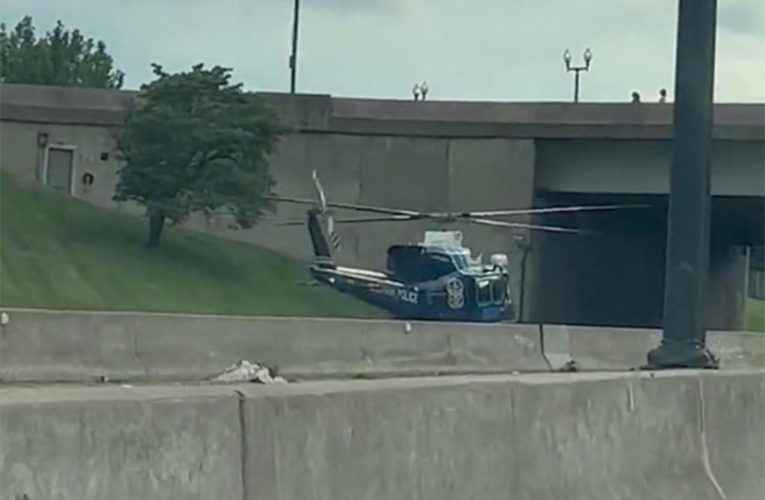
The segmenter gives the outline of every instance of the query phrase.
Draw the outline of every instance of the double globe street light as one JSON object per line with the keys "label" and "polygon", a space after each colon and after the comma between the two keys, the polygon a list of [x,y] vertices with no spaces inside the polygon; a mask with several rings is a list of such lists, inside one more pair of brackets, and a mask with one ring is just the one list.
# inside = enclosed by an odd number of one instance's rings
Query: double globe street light
{"label": "double globe street light", "polygon": [[589,70],[592,58],[592,53],[588,47],[584,52],[583,56],[585,64],[582,66],[571,66],[572,55],[568,49],[564,52],[563,57],[566,68],[569,72],[573,71],[575,73],[574,96],[574,102],[578,102],[579,98],[579,86],[580,72]]}

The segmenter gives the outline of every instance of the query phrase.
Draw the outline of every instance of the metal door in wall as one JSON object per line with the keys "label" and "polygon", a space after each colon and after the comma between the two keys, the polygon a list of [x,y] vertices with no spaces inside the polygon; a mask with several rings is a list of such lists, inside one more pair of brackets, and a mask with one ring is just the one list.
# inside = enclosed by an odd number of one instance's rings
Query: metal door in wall
{"label": "metal door in wall", "polygon": [[50,148],[48,151],[46,171],[46,184],[54,189],[62,191],[71,194],[73,161],[74,151],[70,149]]}

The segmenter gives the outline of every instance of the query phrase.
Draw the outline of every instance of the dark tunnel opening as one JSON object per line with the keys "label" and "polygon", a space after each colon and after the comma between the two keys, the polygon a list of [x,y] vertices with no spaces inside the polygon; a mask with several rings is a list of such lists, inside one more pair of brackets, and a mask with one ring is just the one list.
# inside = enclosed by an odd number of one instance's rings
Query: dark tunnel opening
{"label": "dark tunnel opening", "polygon": [[[531,286],[528,320],[550,323],[659,328],[662,323],[668,200],[666,195],[568,194],[538,193],[536,206],[547,206],[616,204],[643,205],[647,207],[604,212],[586,212],[537,216],[535,222],[580,228],[589,231],[581,235],[535,233],[532,239],[531,266],[535,273]],[[708,312],[707,324],[710,329],[737,329],[742,327],[746,297],[746,281],[748,260],[746,247],[762,247],[765,224],[765,200],[761,197],[713,197],[711,212],[711,228],[710,263],[707,294]]]}

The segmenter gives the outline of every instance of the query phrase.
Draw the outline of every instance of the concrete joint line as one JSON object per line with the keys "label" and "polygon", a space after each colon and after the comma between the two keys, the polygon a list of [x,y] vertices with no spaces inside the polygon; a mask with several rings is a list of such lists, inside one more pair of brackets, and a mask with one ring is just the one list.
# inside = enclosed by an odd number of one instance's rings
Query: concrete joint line
{"label": "concrete joint line", "polygon": [[[539,331],[540,347],[541,355],[551,372],[574,371],[578,370],[576,361],[572,358],[570,345],[569,334],[567,330],[559,330],[565,333],[565,350],[561,352],[553,352],[554,348],[550,346],[553,343],[551,334],[549,338],[545,332],[545,324],[538,324]],[[560,338],[558,343],[560,345]]]}
{"label": "concrete joint line", "polygon": [[702,462],[706,473],[721,500],[728,500],[722,488],[712,470],[709,456],[709,452],[706,434],[705,407],[706,409],[704,392],[703,375],[699,375],[699,405],[700,417],[699,424],[700,438],[702,449]]}
{"label": "concrete joint line", "polygon": [[540,353],[546,364],[551,372],[557,371],[554,368],[547,355],[545,347],[545,335],[543,325],[539,323],[538,327],[539,331],[540,344],[539,349],[540,347]]}
{"label": "concrete joint line", "polygon": [[453,172],[451,160],[451,150],[452,140],[447,138],[445,148],[445,154],[446,158],[445,162],[446,172],[446,204],[447,210],[451,211],[453,210],[452,197],[452,179]]}
{"label": "concrete joint line", "polygon": [[633,383],[634,385],[634,379],[627,379],[627,408],[630,413],[635,410],[635,403],[634,388]]}
{"label": "concrete joint line", "polygon": [[145,363],[141,353],[139,341],[138,329],[137,328],[132,331],[133,337],[133,345],[134,355],[142,370],[144,375],[147,376],[149,375],[149,370]]}
{"label": "concrete joint line", "polygon": [[452,338],[451,334],[447,333],[447,352],[446,356],[447,360],[455,365],[457,364],[457,359],[454,350],[452,342]]}
{"label": "concrete joint line", "polygon": [[244,393],[239,390],[234,390],[238,397],[239,436],[240,438],[240,479],[242,488],[242,500],[247,500],[249,497],[249,487],[247,477],[247,472],[249,456],[247,445],[247,429],[245,411],[245,405],[246,399]]}

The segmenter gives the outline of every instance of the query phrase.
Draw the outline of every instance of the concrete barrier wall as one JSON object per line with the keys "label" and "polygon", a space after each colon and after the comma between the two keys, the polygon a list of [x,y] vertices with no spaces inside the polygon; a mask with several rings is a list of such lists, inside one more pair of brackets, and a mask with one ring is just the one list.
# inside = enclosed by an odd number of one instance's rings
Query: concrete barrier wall
{"label": "concrete barrier wall", "polygon": [[450,377],[364,381],[327,381],[265,386],[154,387],[70,389],[28,388],[0,388],[0,498],[75,498],[79,500],[152,498],[281,500],[436,499],[512,499],[629,500],[637,498],[759,500],[763,495],[765,371],[739,372],[675,372],[628,374],[536,374]]}
{"label": "concrete barrier wall", "polygon": [[707,333],[707,344],[710,349],[720,357],[723,366],[731,368],[745,368],[750,367],[761,368],[765,367],[765,332],[744,332],[712,331]]}
{"label": "concrete barrier wall", "polygon": [[0,497],[4,500],[91,500],[182,499],[242,499],[241,463],[241,433],[238,415],[238,399],[233,391],[214,388],[191,388],[176,387],[129,389],[48,388],[0,390]]}
{"label": "concrete barrier wall", "polygon": [[[112,380],[197,381],[208,379],[241,359],[265,364],[289,378],[301,378],[480,373],[548,371],[566,370],[573,359],[578,370],[626,370],[644,366],[646,353],[660,342],[659,331],[550,325],[527,325],[293,318],[232,317],[134,313],[71,312],[5,309],[11,321],[0,328],[0,382],[93,381],[103,376]],[[723,368],[765,367],[765,335],[730,332],[709,332],[710,347],[720,356]]]}
{"label": "concrete barrier wall", "polygon": [[645,365],[647,352],[660,343],[661,332],[649,329],[610,328],[562,325],[542,325],[544,352],[553,367],[559,367],[571,360],[575,361],[579,369],[588,370],[621,370],[635,368]]}
{"label": "concrete barrier wall", "polygon": [[765,498],[765,382],[761,373],[742,373],[734,377],[730,376],[725,377],[706,375],[701,378],[703,403],[703,431],[710,470],[714,471],[719,488],[724,492],[738,492],[736,496],[726,498]]}
{"label": "concrete barrier wall", "polygon": [[134,313],[100,313],[6,310],[11,321],[0,330],[0,380],[7,382],[30,381],[91,381],[103,376],[116,380],[203,380],[218,374],[233,363],[243,359],[268,365],[287,377],[374,376],[474,372],[544,371],[548,366],[541,354],[538,327],[502,324],[473,324],[363,320],[224,317]]}
{"label": "concrete barrier wall", "polygon": [[[661,343],[661,331],[653,329],[602,327],[559,325],[541,325],[543,354],[553,369],[563,368],[569,361],[574,360],[578,369],[588,371],[638,369],[646,366],[646,353]],[[720,358],[720,366],[725,369],[736,368],[765,368],[765,334],[756,332],[710,331],[707,334],[707,346]]]}

